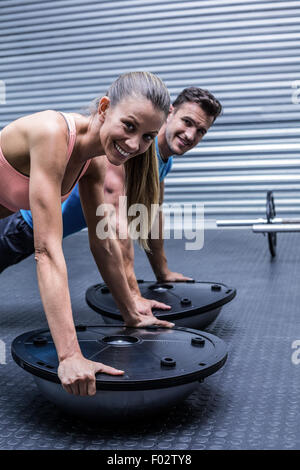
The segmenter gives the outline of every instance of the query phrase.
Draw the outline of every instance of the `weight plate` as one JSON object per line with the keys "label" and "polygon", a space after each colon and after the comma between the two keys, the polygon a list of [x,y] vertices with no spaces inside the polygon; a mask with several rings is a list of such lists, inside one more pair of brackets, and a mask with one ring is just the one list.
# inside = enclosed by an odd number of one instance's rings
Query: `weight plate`
{"label": "weight plate", "polygon": [[[268,191],[267,193],[266,204],[266,214],[267,222],[271,224],[273,220],[276,216],[276,212],[274,199],[272,191]],[[276,255],[277,236],[276,232],[271,232],[267,234],[268,236],[268,244],[270,253],[272,257],[275,257]]]}

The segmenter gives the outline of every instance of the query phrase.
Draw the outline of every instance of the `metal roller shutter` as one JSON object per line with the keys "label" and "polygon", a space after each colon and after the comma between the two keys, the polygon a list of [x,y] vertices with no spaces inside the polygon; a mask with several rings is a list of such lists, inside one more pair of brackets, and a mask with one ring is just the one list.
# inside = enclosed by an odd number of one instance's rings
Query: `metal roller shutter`
{"label": "metal roller shutter", "polygon": [[293,215],[300,214],[300,167],[299,163],[300,81],[300,60],[299,56],[300,34],[300,1],[234,0],[185,1],[137,0],[108,1],[76,0],[45,1],[35,0],[26,1],[2,0],[0,6],[0,80],[2,96],[0,100],[0,128],[21,115],[51,108],[67,111],[79,110],[97,95],[104,93],[109,85],[120,73],[131,70],[149,70],[159,75],[169,87],[173,99],[183,87],[194,85],[209,89],[219,98],[224,107],[224,113],[200,145],[187,155],[175,158],[172,172],[166,180],[166,202],[204,202],[206,217],[217,218],[223,217],[260,216],[264,211],[266,189],[274,189],[278,212]]}

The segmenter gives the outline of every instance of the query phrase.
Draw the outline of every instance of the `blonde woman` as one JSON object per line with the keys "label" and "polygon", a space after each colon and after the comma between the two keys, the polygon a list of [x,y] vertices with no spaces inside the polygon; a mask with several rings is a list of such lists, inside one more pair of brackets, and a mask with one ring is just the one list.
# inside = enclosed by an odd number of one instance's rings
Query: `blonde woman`
{"label": "blonde woman", "polygon": [[154,324],[172,327],[171,323],[160,321],[151,314],[142,312],[131,296],[123,266],[120,250],[116,241],[111,238],[99,239],[96,234],[96,226],[100,219],[96,215],[97,207],[104,202],[103,187],[105,172],[104,154],[113,165],[125,164],[128,203],[140,203],[146,206],[150,218],[150,205],[159,202],[159,183],[155,148],[153,142],[168,114],[170,103],[168,91],[162,81],[153,74],[142,72],[132,72],[121,76],[112,84],[106,95],[97,100],[93,112],[87,116],[73,113],[67,114],[51,110],[23,117],[11,123],[2,130],[0,136],[0,218],[4,218],[21,209],[31,209],[33,220],[35,255],[39,288],[47,320],[57,351],[59,362],[58,374],[64,389],[69,393],[82,396],[96,394],[95,373],[101,372],[120,376],[124,371],[85,359],[80,350],[74,325],[69,291],[66,265],[62,249],[62,225],[61,202],[66,199],[78,180],[80,197],[89,232],[90,248],[103,278],[108,285],[118,305],[127,326],[144,326]]}

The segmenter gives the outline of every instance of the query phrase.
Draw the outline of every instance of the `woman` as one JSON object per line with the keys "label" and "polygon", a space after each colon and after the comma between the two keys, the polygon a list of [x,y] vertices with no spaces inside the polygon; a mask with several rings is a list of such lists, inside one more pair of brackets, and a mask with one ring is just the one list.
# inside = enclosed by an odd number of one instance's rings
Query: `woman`
{"label": "woman", "polygon": [[95,373],[102,372],[118,376],[124,372],[102,364],[89,361],[82,356],[75,331],[71,307],[66,266],[62,250],[62,228],[61,201],[66,199],[78,180],[81,201],[89,231],[90,248],[103,278],[108,285],[128,326],[144,326],[154,324],[172,327],[170,323],[157,320],[152,314],[144,315],[130,294],[121,259],[121,254],[115,240],[111,238],[99,239],[96,235],[96,227],[99,219],[96,215],[97,207],[104,202],[103,187],[105,172],[105,155],[113,165],[125,164],[128,205],[135,203],[145,204],[150,215],[150,205],[158,202],[159,192],[157,165],[153,141],[168,114],[170,101],[167,89],[157,76],[142,71],[121,75],[111,86],[106,95],[96,101],[96,106],[89,116],[74,113],[66,114],[50,110],[20,118],[3,129],[0,135],[0,219],[20,209],[31,209],[34,229],[35,258],[37,263],[37,274],[40,292],[49,327],[56,347],[59,361],[58,374],[63,387],[67,392],[78,395],[92,395],[96,393]]}

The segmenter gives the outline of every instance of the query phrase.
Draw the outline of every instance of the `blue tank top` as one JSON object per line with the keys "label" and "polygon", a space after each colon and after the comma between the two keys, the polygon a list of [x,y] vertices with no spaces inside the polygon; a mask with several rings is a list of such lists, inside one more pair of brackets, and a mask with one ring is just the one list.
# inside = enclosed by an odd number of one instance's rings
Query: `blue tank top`
{"label": "blue tank top", "polygon": [[[63,237],[65,237],[81,230],[87,227],[86,223],[81,206],[79,193],[78,184],[77,184],[70,195],[67,200],[62,203],[63,231]],[[165,178],[171,169],[173,160],[172,156],[168,158],[167,162],[164,162],[161,157],[158,149],[157,136],[155,142],[159,168],[159,175],[160,183]],[[32,228],[33,226],[31,211],[21,209],[20,211],[24,219],[28,225]]]}

